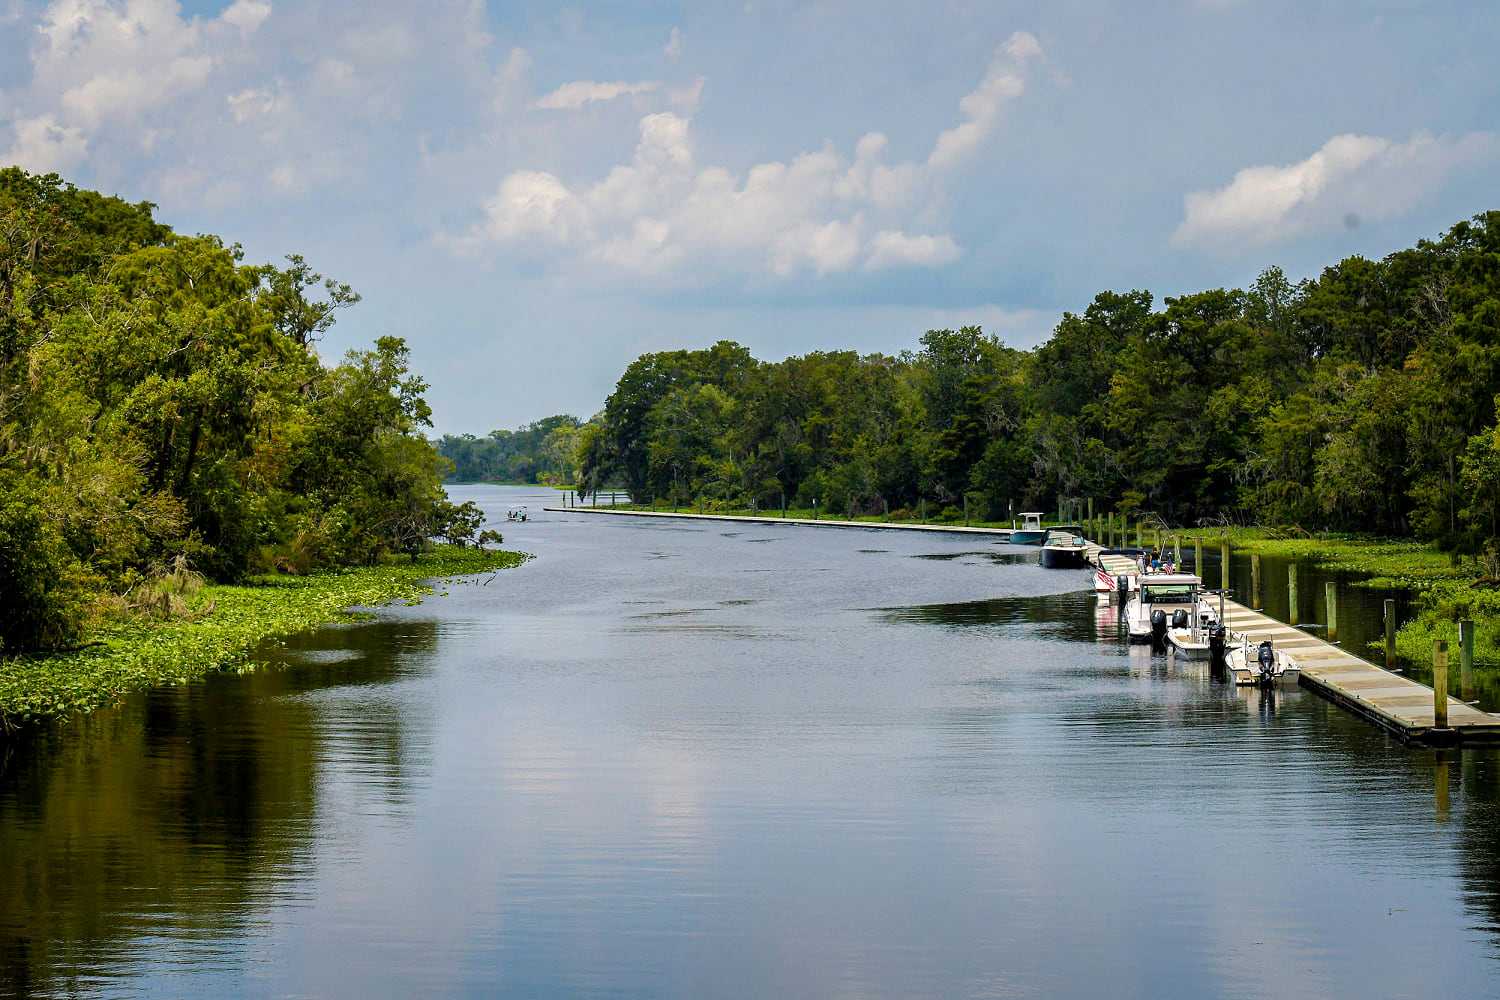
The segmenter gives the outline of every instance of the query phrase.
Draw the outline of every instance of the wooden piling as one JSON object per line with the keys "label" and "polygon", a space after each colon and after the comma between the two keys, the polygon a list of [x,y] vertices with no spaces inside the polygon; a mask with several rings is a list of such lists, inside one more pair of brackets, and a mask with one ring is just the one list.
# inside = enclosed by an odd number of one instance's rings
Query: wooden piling
{"label": "wooden piling", "polygon": [[781,515],[784,520],[787,517],[786,500],[784,492],[780,493],[781,509]]}
{"label": "wooden piling", "polygon": [[1388,669],[1393,666],[1395,659],[1396,614],[1395,609],[1396,603],[1394,599],[1386,599],[1383,604],[1384,610],[1385,652],[1385,665]]}
{"label": "wooden piling", "polygon": [[1261,609],[1261,558],[1258,553],[1251,556],[1252,589],[1252,608],[1257,610]]}
{"label": "wooden piling", "polygon": [[1231,590],[1231,581],[1230,544],[1226,536],[1221,541],[1221,560],[1220,589],[1226,591]]}
{"label": "wooden piling", "polygon": [[1460,620],[1458,624],[1459,632],[1461,678],[1460,695],[1465,702],[1474,700],[1473,651],[1474,628],[1472,620]]}
{"label": "wooden piling", "polygon": [[1115,548],[1115,512],[1109,512],[1107,520],[1108,524],[1108,540],[1106,548]]}
{"label": "wooden piling", "polygon": [[1087,500],[1088,521],[1092,522],[1094,518],[1094,505],[1093,498],[1089,497]]}
{"label": "wooden piling", "polygon": [[1448,728],[1448,644],[1446,640],[1434,639],[1433,655],[1434,728]]}
{"label": "wooden piling", "polygon": [[1194,544],[1194,565],[1193,570],[1195,575],[1199,576],[1201,581],[1204,576],[1203,553],[1203,546],[1201,538],[1196,538]]}
{"label": "wooden piling", "polygon": [[1325,590],[1326,617],[1327,625],[1327,640],[1331,643],[1336,641],[1338,637],[1338,623],[1336,585],[1333,581],[1325,581]]}
{"label": "wooden piling", "polygon": [[1297,568],[1295,564],[1288,564],[1288,590],[1289,610],[1288,623],[1294,625],[1298,624],[1299,620],[1297,579]]}

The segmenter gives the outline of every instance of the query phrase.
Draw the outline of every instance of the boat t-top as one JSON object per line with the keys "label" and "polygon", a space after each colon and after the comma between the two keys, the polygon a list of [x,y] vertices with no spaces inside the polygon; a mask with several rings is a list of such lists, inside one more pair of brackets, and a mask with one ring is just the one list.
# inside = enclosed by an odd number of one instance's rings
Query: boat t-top
{"label": "boat t-top", "polygon": [[1020,516],[1022,520],[1022,527],[1011,531],[1010,542],[1014,544],[1040,544],[1045,540],[1046,532],[1041,523],[1042,512],[1022,512]]}
{"label": "boat t-top", "polygon": [[1197,575],[1185,573],[1147,572],[1139,575],[1136,592],[1126,605],[1125,612],[1129,642],[1165,644],[1170,625],[1190,629],[1195,625],[1201,632],[1218,619],[1212,607],[1203,596],[1201,581]]}

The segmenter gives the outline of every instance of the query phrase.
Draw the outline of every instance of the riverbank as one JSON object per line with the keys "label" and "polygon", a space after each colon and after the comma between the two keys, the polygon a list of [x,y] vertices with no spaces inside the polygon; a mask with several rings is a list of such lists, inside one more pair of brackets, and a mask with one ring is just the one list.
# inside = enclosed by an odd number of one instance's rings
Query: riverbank
{"label": "riverbank", "polygon": [[279,575],[255,578],[243,585],[208,585],[193,597],[185,617],[163,621],[143,618],[108,620],[89,635],[93,646],[66,653],[24,656],[0,662],[0,730],[20,722],[92,709],[134,691],[161,685],[185,683],[218,670],[258,666],[249,659],[256,647],[270,639],[361,616],[364,610],[395,601],[416,602],[435,589],[422,581],[445,583],[453,578],[513,567],[530,558],[523,553],[443,546],[412,561],[404,557],[377,566],[340,569],[303,576]]}

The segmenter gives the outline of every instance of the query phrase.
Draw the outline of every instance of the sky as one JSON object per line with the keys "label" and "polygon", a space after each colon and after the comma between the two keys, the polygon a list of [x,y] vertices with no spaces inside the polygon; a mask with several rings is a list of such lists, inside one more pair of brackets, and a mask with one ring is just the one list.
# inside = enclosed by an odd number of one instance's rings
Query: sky
{"label": "sky", "polygon": [[260,263],[294,254],[363,295],[319,345],[326,361],[389,333],[406,338],[440,433],[486,433],[561,412],[589,417],[639,354],[736,340],[767,361],[821,349],[891,353],[916,348],[923,331],[974,324],[1021,349],[1043,342],[1064,311],[1081,312],[1100,290],[1148,289],[1157,297],[1246,284],[1273,264],[1299,280],[1348,255],[1380,257],[1500,204],[1500,4],[1401,0],[1128,0],[661,3],[358,2],[111,0],[0,0],[0,161],[158,207],[157,217],[181,233],[215,232]]}

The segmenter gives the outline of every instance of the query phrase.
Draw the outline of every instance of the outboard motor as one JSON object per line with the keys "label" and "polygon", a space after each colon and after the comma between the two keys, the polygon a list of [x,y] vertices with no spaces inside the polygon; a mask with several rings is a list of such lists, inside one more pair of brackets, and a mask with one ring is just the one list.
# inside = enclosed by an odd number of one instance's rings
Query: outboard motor
{"label": "outboard motor", "polygon": [[1259,644],[1257,657],[1260,668],[1260,676],[1262,683],[1270,684],[1274,679],[1275,655],[1273,651],[1271,641],[1265,640]]}
{"label": "outboard motor", "polygon": [[1187,611],[1179,608],[1173,612],[1172,621],[1172,629],[1185,629],[1189,627],[1189,615]]}
{"label": "outboard motor", "polygon": [[1227,627],[1221,624],[1215,624],[1208,628],[1207,639],[1210,651],[1212,665],[1222,666],[1226,663],[1227,643]]}
{"label": "outboard motor", "polygon": [[1153,645],[1159,648],[1164,645],[1167,625],[1167,620],[1165,611],[1161,609],[1153,609],[1150,619],[1151,623]]}

